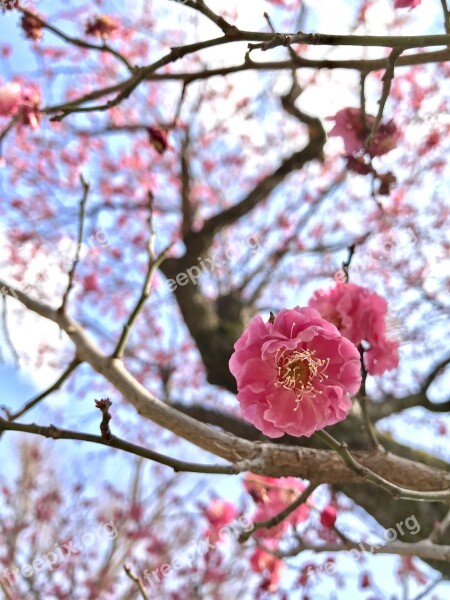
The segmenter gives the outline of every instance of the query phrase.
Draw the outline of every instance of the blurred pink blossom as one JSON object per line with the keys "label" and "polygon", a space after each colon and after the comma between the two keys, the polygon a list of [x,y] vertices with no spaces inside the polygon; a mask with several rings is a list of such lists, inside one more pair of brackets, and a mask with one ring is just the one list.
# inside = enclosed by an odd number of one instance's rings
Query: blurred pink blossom
{"label": "blurred pink blossom", "polygon": [[412,8],[410,9],[417,7],[421,2],[421,0],[395,0],[394,7],[395,8]]}
{"label": "blurred pink blossom", "polygon": [[[346,154],[351,155],[364,149],[367,136],[374,123],[375,117],[371,115],[366,115],[367,131],[362,121],[360,108],[348,108],[340,109],[333,117],[328,117],[328,120],[334,120],[335,123],[328,136],[338,136],[342,137]],[[380,156],[389,152],[395,147],[399,139],[399,132],[393,121],[385,123],[381,122],[378,127],[376,135],[369,148],[369,154],[372,156]]]}
{"label": "blurred pink blossom", "polygon": [[[247,490],[258,505],[257,510],[251,520],[255,522],[266,521],[276,516],[299,497],[305,488],[305,484],[300,480],[294,477],[276,478],[259,476],[249,472],[244,482],[244,484]],[[309,514],[309,508],[306,504],[302,504],[280,523],[274,527],[257,529],[254,535],[255,538],[262,538],[276,540],[282,537],[290,525],[296,525],[306,520]]]}
{"label": "blurred pink blossom", "polygon": [[335,325],[343,335],[357,346],[363,341],[367,342],[370,346],[364,353],[364,360],[368,373],[375,375],[381,375],[387,370],[397,369],[399,362],[398,348],[400,343],[386,339],[386,324],[387,304],[384,298],[365,288],[352,283],[341,283],[325,292],[321,291],[315,293],[309,302],[309,306],[318,310],[323,318]]}

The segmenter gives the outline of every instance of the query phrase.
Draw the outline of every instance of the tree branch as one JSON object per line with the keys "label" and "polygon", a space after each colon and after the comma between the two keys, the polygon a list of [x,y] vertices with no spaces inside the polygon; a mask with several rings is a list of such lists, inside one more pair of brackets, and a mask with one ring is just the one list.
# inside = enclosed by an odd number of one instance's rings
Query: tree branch
{"label": "tree branch", "polygon": [[265,521],[254,522],[253,527],[250,531],[241,533],[239,537],[239,543],[244,543],[253,535],[255,531],[265,528],[269,529],[278,525],[301,505],[305,503],[310,496],[318,486],[315,484],[310,484],[305,489],[294,501],[272,518]]}
{"label": "tree branch", "polygon": [[302,116],[303,123],[307,123],[310,134],[309,143],[302,149],[292,154],[289,158],[285,159],[277,169],[260,181],[246,197],[236,204],[207,220],[200,231],[192,233],[186,240],[187,249],[192,248],[195,255],[199,255],[209,247],[216,232],[233,224],[252,210],[261,202],[267,198],[270,194],[290,173],[303,168],[305,164],[313,160],[321,158],[323,149],[326,139],[326,134],[320,119],[308,116],[298,111]]}
{"label": "tree branch", "polygon": [[60,388],[64,382],[68,379],[71,373],[82,363],[75,358],[55,383],[40,394],[28,402],[18,411],[14,413],[5,408],[7,416],[9,421],[14,421],[25,414],[44,399]]}
{"label": "tree branch", "polygon": [[149,600],[144,585],[142,581],[138,576],[133,573],[131,569],[132,568],[125,564],[124,563],[123,568],[126,574],[136,585],[143,600]]}
{"label": "tree branch", "polygon": [[154,253],[154,239],[155,235],[153,230],[152,221],[152,206],[153,198],[150,192],[149,197],[149,212],[150,210],[149,220],[150,236],[147,248],[148,252],[148,268],[145,280],[143,285],[141,294],[136,305],[123,329],[122,334],[116,347],[111,357],[119,359],[123,356],[127,342],[134,324],[144,307],[145,302],[150,295],[152,282],[154,275],[165,259],[172,244],[168,246],[156,257]]}
{"label": "tree branch", "polygon": [[280,558],[285,558],[295,556],[304,551],[310,551],[318,553],[325,552],[341,552],[353,549],[373,554],[393,554],[403,556],[410,556],[428,560],[450,561],[450,546],[435,545],[425,540],[415,543],[410,543],[394,542],[381,545],[380,546],[376,543],[371,544],[366,542],[344,544],[338,543],[328,543],[320,545],[300,543],[290,550],[286,552],[277,552],[276,555]]}
{"label": "tree branch", "polygon": [[236,474],[240,470],[234,466],[218,465],[204,465],[187,462],[172,458],[146,448],[131,443],[112,435],[97,435],[73,431],[59,428],[53,425],[47,426],[42,426],[34,424],[25,424],[7,421],[0,417],[0,434],[6,431],[13,431],[37,435],[56,440],[60,439],[89,442],[109,447],[153,461],[171,468],[176,472],[206,473],[213,474]]}
{"label": "tree branch", "polygon": [[65,291],[59,311],[64,312],[66,308],[68,297],[73,286],[76,269],[78,265],[80,256],[80,252],[84,235],[85,207],[90,189],[90,185],[85,180],[82,174],[80,174],[80,179],[83,189],[83,194],[80,203],[79,225],[78,236],[78,240],[75,258],[72,264],[72,266],[69,272],[69,279],[67,287]]}
{"label": "tree branch", "polygon": [[125,65],[129,71],[133,72],[138,68],[131,65],[127,59],[120,53],[105,43],[101,45],[96,45],[74,37],[69,36],[60,30],[43,20],[38,14],[28,10],[20,5],[18,9],[24,14],[38,21],[43,28],[48,30],[64,41],[81,48],[93,50],[104,53],[109,53]]}
{"label": "tree branch", "polygon": [[365,141],[365,147],[369,149],[376,135],[379,125],[381,121],[384,109],[390,90],[394,74],[395,65],[398,58],[405,48],[398,47],[393,49],[388,59],[388,63],[382,79],[383,83],[382,94],[379,103],[379,108],[372,127]]}
{"label": "tree branch", "polygon": [[[278,477],[291,475],[301,477],[315,483],[337,483],[361,481],[362,477],[397,495],[422,500],[448,501],[450,497],[450,474],[385,452],[355,452],[349,457],[343,457],[344,449],[339,443],[333,444],[342,457],[334,452],[284,446],[271,443],[252,443],[209,427],[177,411],[159,400],[138,382],[125,368],[121,360],[105,356],[88,338],[78,323],[65,314],[59,312],[15,289],[16,297],[23,305],[33,312],[56,323],[70,338],[75,345],[77,358],[90,364],[92,368],[107,379],[141,415],[203,449],[233,463],[239,471],[250,470],[254,473]],[[5,421],[6,427],[13,429],[22,426],[16,423]],[[5,284],[0,280],[0,287]]]}

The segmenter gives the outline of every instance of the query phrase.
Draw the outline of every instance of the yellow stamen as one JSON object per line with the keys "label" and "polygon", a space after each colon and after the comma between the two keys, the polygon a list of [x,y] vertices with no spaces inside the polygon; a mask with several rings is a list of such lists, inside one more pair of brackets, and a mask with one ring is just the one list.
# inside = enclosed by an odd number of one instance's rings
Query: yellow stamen
{"label": "yellow stamen", "polygon": [[320,359],[314,358],[315,351],[307,350],[299,350],[289,351],[286,348],[278,350],[276,358],[277,372],[278,373],[276,385],[295,392],[297,407],[293,410],[297,410],[300,402],[307,393],[314,396],[323,392],[314,388],[315,379],[321,382],[328,376],[324,373],[329,363],[329,359]]}

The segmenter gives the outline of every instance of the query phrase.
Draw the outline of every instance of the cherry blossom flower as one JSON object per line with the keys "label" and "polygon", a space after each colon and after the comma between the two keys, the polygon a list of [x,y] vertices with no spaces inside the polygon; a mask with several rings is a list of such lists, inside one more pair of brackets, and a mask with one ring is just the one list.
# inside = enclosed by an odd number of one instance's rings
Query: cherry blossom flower
{"label": "cherry blossom flower", "polygon": [[214,540],[220,539],[220,530],[234,520],[238,514],[237,508],[230,502],[219,499],[214,499],[204,511],[205,516],[209,522],[211,529],[208,529],[207,534]]}
{"label": "cherry blossom flower", "polygon": [[85,276],[82,281],[83,288],[85,293],[92,292],[96,292],[101,290],[98,278],[96,273],[92,273]]}
{"label": "cherry blossom flower", "polygon": [[250,559],[250,564],[253,571],[257,573],[261,573],[265,575],[264,588],[269,592],[274,592],[277,590],[285,565],[283,561],[275,556],[267,552],[261,548],[257,548],[252,555]]}
{"label": "cherry blossom flower", "polygon": [[[249,473],[245,479],[244,484],[248,492],[258,505],[257,510],[252,519],[254,522],[267,521],[277,515],[298,498],[305,488],[305,484],[295,477],[279,478],[264,477]],[[296,525],[306,520],[309,514],[309,508],[306,504],[302,504],[280,523],[274,527],[257,529],[254,534],[255,538],[262,538],[276,540],[282,537],[288,529],[290,525]]]}
{"label": "cherry blossom flower", "polygon": [[12,82],[0,86],[0,116],[10,116],[16,113],[22,97],[22,86],[18,83]]}
{"label": "cherry blossom flower", "polygon": [[315,292],[308,305],[318,310],[323,318],[335,325],[343,335],[350,340],[357,346],[363,341],[368,343],[370,347],[364,352],[364,363],[369,374],[380,375],[389,370],[397,368],[399,363],[398,347],[400,343],[386,339],[386,324],[387,304],[385,299],[365,288],[352,283],[341,283],[326,291]]}
{"label": "cherry blossom flower", "polygon": [[[366,115],[367,131],[362,121],[360,108],[348,108],[340,109],[333,117],[328,117],[328,120],[334,120],[335,124],[329,133],[329,136],[338,136],[342,137],[346,154],[350,155],[358,152],[364,149],[366,138],[376,118],[371,115]],[[385,154],[392,150],[396,145],[400,136],[397,128],[393,121],[385,123],[381,122],[378,127],[375,137],[368,150],[371,156],[380,156]]]}
{"label": "cherry blossom flower", "polygon": [[395,0],[394,7],[395,8],[409,8],[411,9],[417,7],[421,2],[421,0]]}
{"label": "cherry blossom flower", "polygon": [[337,516],[337,512],[335,507],[331,505],[328,505],[321,511],[320,516],[320,521],[323,527],[328,528],[332,528],[335,524]]}
{"label": "cherry blossom flower", "polygon": [[238,393],[237,398],[240,404],[242,416],[267,436],[275,438],[287,433],[293,436],[310,436],[316,431],[346,418],[351,406],[349,395],[357,392],[361,383],[360,360],[357,348],[347,339],[341,335],[336,327],[321,317],[315,309],[297,307],[291,310],[285,309],[265,323],[260,316],[253,318],[234,346],[235,350],[229,364],[231,372],[237,380]]}
{"label": "cherry blossom flower", "polygon": [[96,37],[101,37],[105,39],[109,37],[117,30],[118,26],[117,22],[111,17],[107,15],[98,15],[98,16],[87,22],[85,29],[85,35],[92,35]]}
{"label": "cherry blossom flower", "polygon": [[39,41],[42,37],[42,24],[40,20],[33,15],[29,14],[30,15],[24,14],[21,20],[21,25],[24,32],[27,38],[35,41]]}
{"label": "cherry blossom flower", "polygon": [[40,93],[38,88],[33,84],[22,85],[16,82],[11,82],[0,87],[0,116],[13,116],[17,115],[17,120],[19,124],[29,126],[33,129],[37,128],[40,121],[41,114],[38,108],[40,101]]}

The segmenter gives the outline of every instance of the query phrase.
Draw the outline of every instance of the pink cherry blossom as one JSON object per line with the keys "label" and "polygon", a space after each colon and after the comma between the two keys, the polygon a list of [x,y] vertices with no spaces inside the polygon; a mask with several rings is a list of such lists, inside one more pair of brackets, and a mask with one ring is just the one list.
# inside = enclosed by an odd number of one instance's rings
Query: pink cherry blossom
{"label": "pink cherry blossom", "polygon": [[[279,478],[264,477],[249,473],[244,482],[245,487],[257,504],[258,508],[252,519],[255,522],[265,521],[272,518],[278,514],[298,498],[305,488],[305,484],[295,477]],[[306,520],[309,514],[309,509],[306,504],[302,504],[279,524],[274,527],[257,529],[254,535],[255,538],[262,538],[276,540],[282,537],[290,525],[296,525]]]}
{"label": "pink cherry blossom", "polygon": [[117,21],[112,17],[108,15],[99,15],[94,18],[88,21],[85,28],[85,35],[91,35],[97,37],[101,37],[105,39],[109,37],[117,31],[118,25]]}
{"label": "pink cherry blossom", "polygon": [[[374,123],[375,117],[371,115],[366,115],[367,131],[363,125],[360,108],[348,108],[340,109],[333,117],[328,117],[328,120],[334,120],[335,124],[329,133],[329,136],[339,136],[343,138],[345,152],[350,155],[358,152],[364,149],[367,135]],[[369,154],[372,156],[380,156],[387,153],[395,147],[399,138],[399,133],[396,126],[392,120],[386,123],[381,122],[378,127],[375,137],[369,148]]]}
{"label": "pink cherry blossom", "polygon": [[242,416],[267,436],[275,438],[287,433],[293,436],[310,436],[316,431],[345,419],[351,406],[349,395],[357,392],[361,383],[360,360],[357,348],[347,339],[341,335],[336,327],[321,317],[319,312],[311,308],[295,308],[291,310],[284,309],[273,319],[265,323],[260,316],[253,318],[234,346],[235,350],[229,364],[231,372],[237,380],[238,393],[237,398],[240,404]]}
{"label": "pink cherry blossom", "polygon": [[421,0],[395,0],[394,7],[395,8],[412,8],[410,9],[417,7],[421,2]]}
{"label": "pink cherry blossom", "polygon": [[225,527],[237,517],[238,511],[236,507],[230,502],[219,499],[214,499],[204,511],[205,516],[210,524],[210,529],[207,530],[206,535],[210,536],[213,541],[221,538],[220,532],[221,528]]}
{"label": "pink cherry blossom", "polygon": [[386,324],[387,304],[384,298],[365,288],[352,283],[342,283],[326,291],[315,292],[308,305],[318,310],[323,318],[337,326],[341,333],[356,345],[366,342],[371,346],[364,352],[364,363],[369,374],[380,375],[389,370],[397,368],[399,363],[398,342],[386,339]]}
{"label": "pink cherry blossom", "polygon": [[337,514],[336,508],[332,505],[328,505],[321,511],[320,516],[320,521],[322,525],[326,528],[331,528],[335,525]]}
{"label": "pink cherry blossom", "polygon": [[100,291],[100,286],[98,278],[96,273],[92,273],[87,275],[83,278],[82,283],[84,290],[84,292],[88,293],[89,292],[95,292]]}
{"label": "pink cherry blossom", "polygon": [[250,559],[250,564],[253,572],[262,573],[266,576],[264,583],[264,588],[269,592],[275,592],[281,579],[282,572],[285,568],[285,564],[282,560],[260,548],[257,548],[252,555]]}
{"label": "pink cherry blossom", "polygon": [[11,82],[0,87],[0,116],[10,116],[17,115],[18,124],[29,126],[33,129],[37,129],[40,121],[41,114],[38,108],[40,101],[40,92],[36,85],[29,83],[22,85],[15,82]]}
{"label": "pink cherry blossom", "polygon": [[16,113],[22,98],[22,89],[20,84],[13,82],[0,86],[0,116],[10,116]]}

